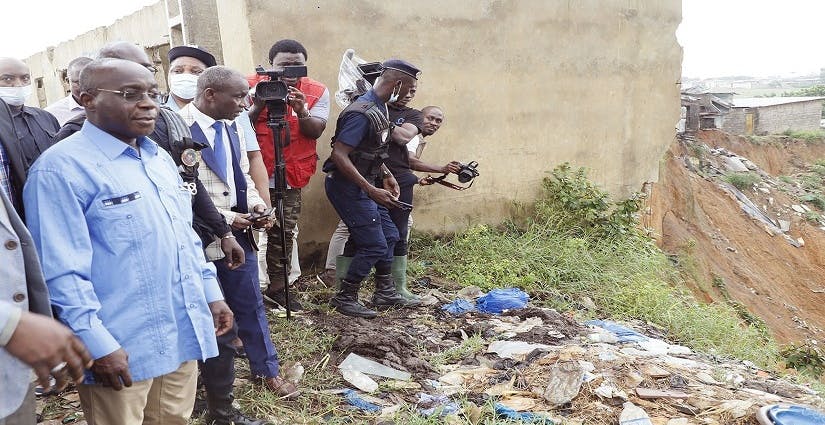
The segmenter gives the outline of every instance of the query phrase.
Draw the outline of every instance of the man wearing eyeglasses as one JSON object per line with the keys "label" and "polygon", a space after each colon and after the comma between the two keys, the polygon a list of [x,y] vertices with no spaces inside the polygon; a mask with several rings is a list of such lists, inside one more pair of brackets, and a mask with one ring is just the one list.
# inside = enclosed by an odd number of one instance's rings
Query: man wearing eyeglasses
{"label": "man wearing eyeglasses", "polygon": [[81,130],[47,151],[31,169],[23,198],[31,213],[27,220],[43,264],[44,273],[55,314],[85,343],[95,361],[78,390],[85,418],[89,425],[158,423],[186,425],[193,408],[197,376],[197,362],[217,355],[216,335],[222,335],[232,327],[233,317],[220,292],[214,266],[205,261],[199,240],[192,229],[191,193],[182,180],[171,157],[146,136],[153,130],[157,116],[157,83],[147,69],[133,62],[116,59],[104,59],[91,62],[81,75],[81,102],[88,117]]}
{"label": "man wearing eyeglasses", "polygon": [[54,143],[53,137],[59,128],[57,120],[49,113],[39,108],[23,105],[32,93],[32,87],[29,67],[21,60],[14,58],[0,58],[0,97],[8,106],[12,115],[11,129],[0,128],[3,132],[0,138],[0,161],[12,168],[14,172],[10,183],[12,189],[11,200],[20,216],[24,218],[24,211],[22,203],[22,193],[28,169],[41,154]]}
{"label": "man wearing eyeglasses", "polygon": [[80,73],[85,66],[93,60],[87,57],[79,57],[68,63],[66,75],[66,81],[70,87],[70,93],[65,97],[57,101],[45,108],[45,110],[53,115],[57,120],[61,127],[70,119],[84,112],[83,108],[79,103],[80,90],[79,83]]}

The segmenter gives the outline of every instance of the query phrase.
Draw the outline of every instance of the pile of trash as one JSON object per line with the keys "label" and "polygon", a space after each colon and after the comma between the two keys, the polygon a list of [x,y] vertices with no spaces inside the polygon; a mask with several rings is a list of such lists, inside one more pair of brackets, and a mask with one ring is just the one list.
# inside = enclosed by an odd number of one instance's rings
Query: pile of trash
{"label": "pile of trash", "polygon": [[[435,351],[444,351],[443,342],[454,348],[469,343],[473,336],[484,345],[452,363],[430,364],[428,368],[408,368],[391,347],[363,349],[357,344],[350,345],[347,355],[338,365],[341,376],[352,388],[335,390],[351,408],[376,415],[376,421],[389,420],[404,406],[413,406],[421,416],[440,416],[444,423],[481,423],[483,406],[492,406],[497,417],[520,420],[525,423],[568,424],[756,424],[760,415],[768,419],[771,407],[787,417],[795,408],[814,413],[824,402],[810,387],[785,381],[747,361],[726,360],[694,352],[689,348],[653,336],[657,331],[644,325],[640,331],[626,324],[597,320],[581,324],[553,310],[528,306],[529,295],[517,289],[494,290],[486,294],[471,286],[461,291],[465,298],[434,307],[437,318],[431,326],[416,330],[413,324],[400,329],[387,326],[384,333],[392,338],[417,339]],[[419,353],[416,364],[427,357]],[[776,421],[765,424],[797,423]]]}

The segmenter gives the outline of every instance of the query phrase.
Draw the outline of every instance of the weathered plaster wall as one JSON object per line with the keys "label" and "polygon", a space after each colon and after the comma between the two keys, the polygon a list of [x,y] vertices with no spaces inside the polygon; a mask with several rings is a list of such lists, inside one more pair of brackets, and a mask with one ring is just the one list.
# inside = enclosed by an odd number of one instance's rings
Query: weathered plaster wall
{"label": "weathered plaster wall", "polygon": [[[342,53],[350,47],[367,60],[380,60],[401,56],[423,69],[415,107],[437,104],[446,109],[446,122],[438,134],[432,137],[423,159],[434,162],[478,160],[481,176],[470,190],[459,192],[440,187],[417,188],[414,215],[418,230],[447,231],[476,222],[496,222],[505,216],[511,201],[532,198],[547,170],[564,161],[592,168],[592,177],[616,195],[624,195],[657,178],[660,158],[672,140],[679,113],[679,85],[682,52],[674,33],[681,20],[681,1],[603,0],[569,1],[551,0],[499,1],[459,0],[453,1],[421,0],[415,3],[354,0],[348,2],[245,0],[251,37],[251,62],[245,53],[246,27],[236,18],[228,29],[220,24],[227,63],[249,72],[255,64],[266,63],[269,46],[280,38],[295,38],[307,46],[310,75],[336,90],[338,67]],[[301,227],[302,248],[323,248],[338,219],[323,195],[323,175],[319,172],[305,191]],[[334,131],[335,106],[328,129],[319,143],[321,161],[329,155],[328,141]],[[241,53],[235,58],[228,52],[237,31]]]}
{"label": "weathered plaster wall", "polygon": [[[66,95],[68,88],[62,81],[62,73],[70,61],[79,56],[94,56],[99,48],[109,42],[123,40],[133,41],[147,48],[168,45],[168,27],[164,2],[161,1],[115,21],[112,25],[91,30],[71,40],[59,44],[25,59],[30,68],[33,81],[42,77],[46,104],[50,104]],[[165,60],[165,53],[169,49],[148,49],[158,61]],[[34,106],[39,106],[36,89],[27,104]]]}
{"label": "weathered plaster wall", "polygon": [[758,108],[758,114],[756,124],[756,130],[757,134],[769,133],[767,134],[780,133],[787,130],[798,131],[812,131],[819,130],[822,110],[823,105],[821,100],[813,100],[815,101],[796,102],[792,103]]}

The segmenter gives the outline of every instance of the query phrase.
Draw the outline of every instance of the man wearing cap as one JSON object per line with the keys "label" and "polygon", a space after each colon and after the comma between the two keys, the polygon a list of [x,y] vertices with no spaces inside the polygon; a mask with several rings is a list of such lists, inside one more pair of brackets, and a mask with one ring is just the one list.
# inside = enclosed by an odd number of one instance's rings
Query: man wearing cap
{"label": "man wearing cap", "polygon": [[45,110],[53,115],[57,120],[60,126],[64,124],[70,119],[84,112],[84,108],[79,103],[79,98],[80,94],[79,83],[80,73],[85,66],[93,60],[87,57],[79,57],[68,63],[66,74],[66,81],[70,86],[70,93],[65,97],[57,101],[45,108]]}
{"label": "man wearing cap", "polygon": [[[305,187],[316,170],[318,157],[316,148],[317,140],[325,130],[330,108],[330,92],[323,84],[308,77],[294,78],[280,77],[289,88],[288,105],[285,118],[289,126],[290,142],[283,149],[286,173],[287,186],[283,201],[285,246],[281,246],[279,222],[267,232],[266,265],[269,284],[264,292],[265,300],[276,303],[292,311],[299,311],[303,307],[292,295],[288,306],[284,294],[284,273],[289,273],[290,264],[282,264],[281,259],[288,258],[292,252],[295,231],[301,209],[301,188]],[[271,197],[275,195],[274,166],[276,160],[271,129],[267,125],[268,111],[264,104],[256,100],[248,113],[253,121],[270,180]],[[269,52],[269,62],[277,72],[287,66],[304,66],[308,57],[305,47],[296,40],[284,39],[273,44]],[[269,78],[265,76],[254,75],[247,77],[251,87]]]}
{"label": "man wearing cap", "polygon": [[[400,60],[392,60],[384,63],[384,69],[372,88],[345,109],[338,118],[331,156],[324,164],[324,171],[328,173],[325,182],[326,193],[333,206],[349,229],[351,242],[355,248],[354,256],[337,294],[331,299],[330,304],[338,311],[348,316],[374,318],[377,313],[358,302],[358,289],[371,270],[375,266],[375,291],[371,300],[374,307],[411,306],[420,304],[417,300],[408,300],[397,293],[391,273],[394,246],[400,239],[397,229],[390,219],[388,209],[405,207],[398,199],[399,191],[398,183],[384,163],[391,138],[392,125],[387,114],[387,105],[405,97],[415,85],[420,71],[410,63]],[[375,185],[380,181],[382,188]]]}

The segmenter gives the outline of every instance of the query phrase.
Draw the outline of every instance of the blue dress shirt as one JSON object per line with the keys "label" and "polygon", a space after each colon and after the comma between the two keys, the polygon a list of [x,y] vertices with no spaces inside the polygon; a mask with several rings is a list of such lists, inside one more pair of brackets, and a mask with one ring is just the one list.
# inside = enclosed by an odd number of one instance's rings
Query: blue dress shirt
{"label": "blue dress shirt", "polygon": [[[182,187],[182,181],[170,156],[147,137],[138,138],[138,151],[87,121],[81,130],[47,150],[31,168],[24,190],[24,204],[31,211],[26,220],[42,260],[45,277],[57,317],[71,328],[86,345],[94,358],[100,358],[122,347],[128,353],[131,376],[137,381],[154,378],[177,370],[182,362],[217,356],[217,349],[213,321],[207,303],[223,299],[213,265],[206,262],[199,239],[192,228],[191,194]],[[86,383],[92,382],[88,373]]]}

